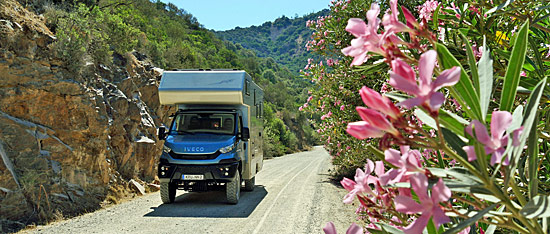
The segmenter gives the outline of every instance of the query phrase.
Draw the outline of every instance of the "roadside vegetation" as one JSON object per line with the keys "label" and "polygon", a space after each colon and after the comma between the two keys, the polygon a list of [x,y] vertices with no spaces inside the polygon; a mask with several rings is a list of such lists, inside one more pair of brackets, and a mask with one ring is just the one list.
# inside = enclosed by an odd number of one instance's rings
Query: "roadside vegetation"
{"label": "roadside vegetation", "polygon": [[[550,24],[548,7],[543,2],[509,1],[434,1],[416,2],[391,0],[387,1],[333,1],[329,15],[308,23],[314,31],[310,45],[316,53],[324,57],[320,61],[310,60],[304,75],[317,83],[302,109],[322,115],[318,128],[325,146],[333,156],[333,162],[346,177],[340,182],[349,193],[343,198],[343,203],[353,203],[357,198],[359,222],[351,225],[347,233],[426,233],[548,233],[549,199],[548,173],[550,169],[548,133],[550,129],[547,123],[550,111],[550,87],[547,82],[550,71]],[[324,229],[325,233],[337,233],[331,222]]]}
{"label": "roadside vegetation", "polygon": [[89,64],[111,68],[115,65],[117,58],[133,51],[149,60],[152,64],[166,70],[203,68],[214,69],[245,69],[265,91],[266,108],[265,128],[266,133],[264,156],[273,157],[306,149],[317,142],[316,135],[306,117],[305,113],[298,112],[298,108],[307,96],[307,91],[311,84],[270,57],[260,58],[251,50],[243,48],[241,45],[219,39],[214,33],[206,29],[189,13],[171,3],[145,0],[132,0],[116,1],[112,0],[68,1],[40,1],[30,2],[20,0],[22,4],[44,16],[48,26],[55,34],[57,39],[52,46],[58,56],[63,59],[69,69],[78,74]]}

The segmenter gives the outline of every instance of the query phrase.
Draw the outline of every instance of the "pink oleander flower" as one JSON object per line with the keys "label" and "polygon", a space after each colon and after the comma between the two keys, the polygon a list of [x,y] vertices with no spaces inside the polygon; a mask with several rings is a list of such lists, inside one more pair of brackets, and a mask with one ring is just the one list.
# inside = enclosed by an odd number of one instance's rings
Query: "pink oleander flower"
{"label": "pink oleander flower", "polygon": [[[364,234],[364,232],[363,228],[358,225],[354,223],[347,229],[346,234]],[[324,228],[323,229],[324,233],[327,234],[337,234],[337,232],[335,226],[332,222],[328,222]]]}
{"label": "pink oleander flower", "polygon": [[480,58],[482,57],[483,51],[483,46],[481,46],[478,48],[476,44],[473,44],[472,47],[473,52],[475,57],[479,59]]}
{"label": "pink oleander flower", "polygon": [[525,71],[521,71],[520,74],[520,76],[524,77],[528,76],[527,75]]}
{"label": "pink oleander flower", "polygon": [[400,148],[401,152],[394,149],[389,149],[385,151],[385,160],[398,168],[393,168],[384,174],[380,176],[379,180],[382,185],[393,184],[397,182],[402,182],[407,181],[408,177],[413,174],[418,173],[422,173],[425,171],[420,167],[422,167],[419,160],[421,157],[421,153],[417,150],[410,150],[408,146],[401,146]]}
{"label": "pink oleander flower", "polygon": [[300,106],[299,109],[299,111],[302,111],[303,110],[303,106]]}
{"label": "pink oleander flower", "polygon": [[459,20],[461,16],[459,13],[460,12],[459,8],[455,6],[454,2],[451,2],[451,7],[447,7],[446,9],[450,9],[454,11],[455,13],[455,15]]}
{"label": "pink oleander flower", "polygon": [[390,71],[390,77],[389,84],[398,89],[416,97],[401,102],[397,105],[403,106],[410,109],[415,106],[422,106],[428,109],[432,112],[436,112],[444,102],[445,98],[443,94],[437,91],[441,88],[447,86],[452,86],[458,82],[460,78],[460,68],[455,66],[442,72],[436,79],[432,81],[433,71],[436,61],[437,54],[434,50],[430,50],[421,55],[418,66],[419,74],[419,79],[417,80],[414,72],[410,65],[398,58],[392,61],[392,71]]}
{"label": "pink oleander flower", "polygon": [[[412,32],[412,30],[404,24],[398,20],[399,11],[397,7],[397,0],[390,0],[390,8],[385,14],[382,19],[382,23],[387,34],[393,33],[393,34],[401,32]],[[405,12],[406,8],[403,7],[402,8]]]}
{"label": "pink oleander flower", "polygon": [[[506,111],[496,111],[492,113],[490,129],[491,129],[491,136],[489,136],[487,129],[484,124],[477,120],[473,120],[465,129],[466,132],[477,139],[481,143],[484,145],[485,153],[492,154],[490,164],[493,165],[502,161],[502,165],[506,166],[509,165],[509,161],[508,157],[502,160],[505,149],[508,143],[509,134],[505,134],[506,129],[512,124],[512,115]],[[467,154],[469,162],[477,159],[474,146],[464,146],[463,149]],[[515,146],[519,145],[519,136],[523,128],[513,131],[513,145]]]}
{"label": "pink oleander flower", "polygon": [[440,207],[439,203],[447,201],[451,196],[451,192],[449,188],[445,186],[441,178],[432,188],[431,196],[428,195],[428,179],[424,174],[420,174],[411,175],[410,180],[412,188],[415,192],[420,202],[420,205],[410,197],[399,195],[395,198],[395,207],[398,212],[409,214],[421,213],[421,216],[418,218],[403,230],[405,234],[416,234],[423,232],[431,216],[438,229],[440,225],[451,221]]}
{"label": "pink oleander flower", "polygon": [[381,88],[380,93],[387,93],[389,90],[387,83],[384,83]]}
{"label": "pink oleander flower", "polygon": [[399,131],[393,127],[393,126],[383,114],[374,110],[363,107],[356,107],[356,109],[363,121],[356,122],[348,124],[346,131],[351,135],[361,140],[367,138],[375,138],[382,137],[386,132],[392,134],[390,135],[398,136],[400,135]]}
{"label": "pink oleander flower", "polygon": [[420,19],[425,19],[426,21],[430,21],[432,17],[433,13],[437,8],[440,3],[438,1],[432,0],[428,0],[422,5],[418,7],[419,15]]}
{"label": "pink oleander flower", "polygon": [[321,115],[321,120],[323,120],[332,116],[332,112],[330,110],[328,113],[322,116]]}
{"label": "pink oleander flower", "polygon": [[469,234],[470,232],[471,227],[469,225],[468,227],[457,233],[458,234]]}
{"label": "pink oleander flower", "polygon": [[362,19],[356,18],[352,18],[348,20],[348,24],[345,29],[357,38],[352,40],[350,46],[342,49],[342,53],[347,56],[352,56],[354,59],[350,66],[363,64],[368,58],[367,52],[372,52],[384,55],[387,53],[381,48],[382,35],[377,33],[381,19],[377,18],[380,11],[379,4],[373,3],[367,14],[368,26]]}
{"label": "pink oleander flower", "polygon": [[382,113],[393,119],[397,119],[401,114],[399,110],[387,97],[383,96],[377,92],[365,86],[364,85],[359,92],[362,99],[366,106]]}
{"label": "pink oleander flower", "polygon": [[375,184],[378,182],[378,178],[374,176],[370,175],[375,169],[375,164],[371,160],[367,160],[367,164],[365,166],[365,172],[359,168],[357,168],[354,180],[349,179],[345,178],[340,182],[343,187],[350,193],[344,196],[343,202],[347,204],[352,203],[354,199],[357,195],[366,196],[371,195],[375,195],[374,191],[370,188],[369,184]]}

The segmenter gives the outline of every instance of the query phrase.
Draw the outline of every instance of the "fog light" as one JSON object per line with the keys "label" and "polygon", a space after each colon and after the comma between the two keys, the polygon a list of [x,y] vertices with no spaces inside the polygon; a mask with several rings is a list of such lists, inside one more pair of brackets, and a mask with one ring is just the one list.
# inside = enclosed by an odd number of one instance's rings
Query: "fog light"
{"label": "fog light", "polygon": [[229,171],[229,168],[225,168],[226,171]]}
{"label": "fog light", "polygon": [[229,173],[227,172],[224,173],[225,176],[229,176]]}
{"label": "fog light", "polygon": [[162,174],[164,177],[165,173],[166,172],[161,172],[161,176]]}

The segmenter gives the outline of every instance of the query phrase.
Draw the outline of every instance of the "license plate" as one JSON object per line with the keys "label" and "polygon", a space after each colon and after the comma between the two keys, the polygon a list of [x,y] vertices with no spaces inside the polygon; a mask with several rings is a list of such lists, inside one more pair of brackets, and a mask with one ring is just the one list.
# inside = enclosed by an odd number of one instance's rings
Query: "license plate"
{"label": "license plate", "polygon": [[183,175],[182,178],[184,180],[204,180],[204,175]]}

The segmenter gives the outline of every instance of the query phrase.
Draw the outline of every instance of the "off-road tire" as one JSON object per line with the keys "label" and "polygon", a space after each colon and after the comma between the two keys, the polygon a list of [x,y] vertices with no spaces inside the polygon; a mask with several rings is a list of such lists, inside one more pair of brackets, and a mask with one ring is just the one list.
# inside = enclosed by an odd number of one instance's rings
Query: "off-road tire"
{"label": "off-road tire", "polygon": [[255,187],[255,177],[252,178],[247,180],[246,178],[244,181],[244,185],[245,183],[244,190],[247,191],[253,191]]}
{"label": "off-road tire", "polygon": [[174,202],[176,193],[176,188],[175,184],[166,182],[164,182],[160,184],[160,191],[161,199],[164,204],[169,204]]}
{"label": "off-road tire", "polygon": [[241,184],[240,173],[237,171],[235,176],[232,181],[226,183],[226,198],[228,203],[231,204],[237,204],[239,200],[240,194]]}

